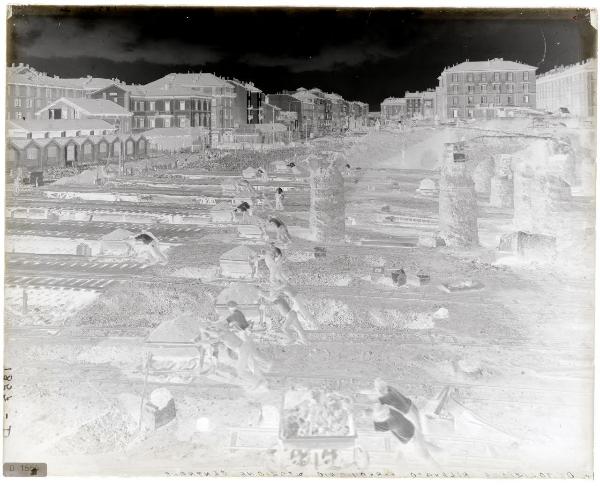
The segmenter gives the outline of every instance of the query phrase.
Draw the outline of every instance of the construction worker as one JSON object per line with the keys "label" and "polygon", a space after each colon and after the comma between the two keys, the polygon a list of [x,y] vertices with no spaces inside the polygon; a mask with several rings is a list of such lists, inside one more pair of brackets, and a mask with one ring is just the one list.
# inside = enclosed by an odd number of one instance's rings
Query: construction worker
{"label": "construction worker", "polygon": [[282,297],[278,297],[274,302],[275,306],[284,318],[282,329],[288,338],[288,341],[284,344],[288,345],[296,343],[297,341],[306,345],[308,342],[307,337],[295,311],[291,309],[287,302]]}
{"label": "construction worker", "polygon": [[[145,251],[154,261],[154,263],[158,263],[165,265],[168,261],[166,255],[161,251],[158,240],[149,232],[143,232],[134,237],[134,250],[136,254],[143,254]],[[142,244],[141,248],[137,245]]]}
{"label": "construction worker", "polygon": [[280,286],[288,284],[289,280],[282,267],[283,263],[283,256],[281,250],[277,247],[271,244],[270,248],[264,251],[262,255],[259,258],[264,260],[269,272],[269,281],[272,289]]}
{"label": "construction worker", "polygon": [[279,219],[274,217],[270,217],[268,221],[270,225],[274,228],[277,236],[277,240],[284,244],[288,243],[292,240],[286,225]]}
{"label": "construction worker", "polygon": [[419,411],[412,401],[395,388],[390,386],[378,377],[374,382],[374,390],[366,392],[375,401],[371,412],[374,425],[376,431],[389,431],[403,444],[413,443],[416,452],[422,459],[438,466],[429,451],[434,446],[426,441],[423,435],[422,423]]}
{"label": "construction worker", "polygon": [[284,196],[284,192],[283,190],[280,186],[275,192],[275,210],[281,211],[284,209],[283,202]]}
{"label": "construction worker", "polygon": [[292,286],[288,285],[282,285],[284,286],[274,287],[268,293],[260,291],[259,295],[269,302],[274,303],[279,297],[284,296],[286,297],[290,305],[291,309],[295,311],[298,317],[311,329],[317,329],[318,327],[316,321],[312,315],[308,310],[304,300]]}
{"label": "construction worker", "polygon": [[234,219],[238,219],[235,217],[240,214],[242,215],[242,221],[245,221],[246,217],[246,214],[252,215],[252,210],[249,203],[245,201],[243,201],[243,202],[233,209],[233,213]]}

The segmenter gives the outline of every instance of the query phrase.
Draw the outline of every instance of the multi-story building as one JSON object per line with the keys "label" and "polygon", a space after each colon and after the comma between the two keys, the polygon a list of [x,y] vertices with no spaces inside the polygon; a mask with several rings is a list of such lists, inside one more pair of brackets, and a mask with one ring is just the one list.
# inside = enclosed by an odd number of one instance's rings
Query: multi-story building
{"label": "multi-story building", "polygon": [[584,118],[596,116],[596,87],[597,65],[596,59],[590,59],[568,66],[561,66],[536,76],[536,102],[537,108],[556,113],[562,109],[567,109],[569,113],[575,116]]}
{"label": "multi-story building", "polygon": [[[233,103],[236,96],[233,85],[211,73],[172,73],[145,85],[144,88],[151,89],[154,94],[159,89],[166,91],[173,89],[179,89],[189,95],[193,93],[199,98],[203,97],[210,98],[210,119],[211,137],[213,144],[222,141],[231,140],[234,126],[233,111]],[[189,111],[186,103],[185,110]],[[199,106],[194,103],[194,107]],[[203,101],[199,99],[194,101]]]}
{"label": "multi-story building", "polygon": [[[303,113],[302,109],[303,103],[290,94],[284,93],[278,93],[276,94],[268,94],[266,97],[266,102],[281,109],[282,113],[290,113],[290,115],[285,115],[286,120],[289,120],[288,125],[292,131],[302,134],[304,129],[303,120]],[[291,115],[292,112],[294,116]]]}
{"label": "multi-story building", "polygon": [[347,102],[339,95],[335,93],[324,93],[324,97],[331,103],[331,117],[330,130],[337,133],[344,131],[348,128],[348,109]]}
{"label": "multi-story building", "polygon": [[255,124],[262,123],[263,119],[263,104],[265,101],[265,94],[252,83],[245,83],[233,78],[227,82],[234,87],[235,97],[233,104],[233,112],[234,126],[238,127],[247,124]]}
{"label": "multi-story building", "polygon": [[352,129],[365,127],[367,125],[367,121],[369,110],[369,105],[366,103],[358,101],[349,102],[349,128]]}
{"label": "multi-story building", "polygon": [[267,124],[270,123],[274,123],[279,121],[279,115],[282,110],[278,107],[274,105],[267,103],[263,103],[263,123]]}
{"label": "multi-story building", "polygon": [[319,135],[330,133],[332,128],[333,112],[333,105],[330,99],[325,95],[327,94],[318,88],[313,88],[308,92],[313,94],[314,96],[317,131]]}
{"label": "multi-story building", "polygon": [[523,108],[536,108],[536,84],[535,75],[536,67],[517,62],[497,58],[492,60],[471,62],[467,61],[445,69],[438,78],[439,82],[439,94],[445,110],[440,113],[443,119],[472,118],[490,118],[500,116],[512,116]]}
{"label": "multi-story building", "polygon": [[125,84],[121,84],[117,79],[109,84],[95,90],[88,94],[88,97],[95,99],[106,99],[115,103],[127,109],[131,110],[130,101],[131,88]]}
{"label": "multi-story building", "polygon": [[429,89],[421,93],[421,114],[424,119],[431,119],[435,118],[436,112],[436,91],[433,89]]}
{"label": "multi-story building", "polygon": [[411,118],[420,117],[422,114],[422,110],[423,98],[421,92],[414,92],[406,91],[404,98],[406,101],[406,107],[407,117]]}
{"label": "multi-story building", "polygon": [[305,139],[320,134],[324,121],[325,112],[324,107],[323,100],[319,98],[312,93],[303,88],[299,88],[292,96],[301,101],[302,109],[302,125]]}
{"label": "multi-story building", "polygon": [[403,98],[391,97],[387,97],[381,104],[381,122],[383,125],[395,122],[407,117],[407,100]]}
{"label": "multi-story building", "polygon": [[41,73],[27,65],[21,63],[7,68],[6,118],[10,120],[30,120],[35,119],[35,112],[50,103],[62,97],[77,98],[82,98],[86,97],[86,91],[78,81],[61,79],[57,76],[49,76],[45,73]]}
{"label": "multi-story building", "polygon": [[130,101],[130,108],[133,114],[133,130],[137,132],[157,128],[193,128],[200,127],[211,128],[212,108],[211,110],[212,97],[201,94],[187,87],[168,85],[161,86],[128,86]]}

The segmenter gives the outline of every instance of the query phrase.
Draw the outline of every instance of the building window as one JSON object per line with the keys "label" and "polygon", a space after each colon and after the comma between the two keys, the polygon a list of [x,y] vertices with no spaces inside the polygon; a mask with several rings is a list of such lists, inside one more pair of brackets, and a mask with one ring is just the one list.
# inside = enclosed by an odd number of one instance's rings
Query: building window
{"label": "building window", "polygon": [[145,111],[145,102],[143,101],[140,102],[140,107],[139,111]]}
{"label": "building window", "polygon": [[468,96],[467,100],[467,104],[472,105],[474,102],[474,97],[472,96]]}
{"label": "building window", "polygon": [[497,95],[495,97],[495,103],[499,105],[500,103],[500,97],[501,96]]}
{"label": "building window", "polygon": [[494,80],[495,82],[499,82],[500,80],[500,73],[496,72],[494,74]]}
{"label": "building window", "polygon": [[513,103],[513,96],[508,96],[507,100],[507,104],[510,105],[514,104]]}
{"label": "building window", "polygon": [[458,82],[458,75],[457,73],[453,73],[452,76],[452,82]]}
{"label": "building window", "polygon": [[185,116],[180,116],[178,119],[179,123],[179,127],[184,128],[186,127],[186,120]]}
{"label": "building window", "polygon": [[148,122],[150,123],[148,124],[149,128],[155,128],[155,118],[151,117],[153,118],[149,118]]}
{"label": "building window", "polygon": [[513,81],[514,75],[512,72],[508,72],[510,73],[507,73],[507,80],[509,81]]}
{"label": "building window", "polygon": [[16,107],[20,107],[21,106],[21,102],[20,98],[15,98],[14,102],[14,106]]}
{"label": "building window", "polygon": [[525,81],[529,80],[529,72],[524,72],[523,74],[523,78]]}
{"label": "building window", "polygon": [[83,150],[84,154],[88,155],[92,153],[92,148],[91,144],[87,143],[83,145]]}
{"label": "building window", "polygon": [[22,113],[18,111],[15,114],[15,119],[21,119],[22,117]]}
{"label": "building window", "polygon": [[493,84],[493,91],[496,92],[500,92],[500,84]]}
{"label": "building window", "polygon": [[468,73],[467,76],[467,82],[473,82],[473,75],[472,73]]}
{"label": "building window", "polygon": [[528,83],[524,83],[523,86],[523,92],[527,93],[528,91],[529,93],[529,85]]}
{"label": "building window", "polygon": [[26,150],[26,156],[28,160],[33,160],[37,159],[38,152],[37,148],[31,147]]}
{"label": "building window", "polygon": [[32,108],[33,106],[33,100],[29,98],[29,99],[26,100],[26,107],[28,108]]}
{"label": "building window", "polygon": [[453,92],[454,94],[458,94],[459,92],[459,86],[457,85],[453,85]]}
{"label": "building window", "polygon": [[179,110],[185,110],[185,102],[186,101],[183,100],[179,101]]}
{"label": "building window", "polygon": [[487,85],[485,84],[481,84],[480,87],[481,92],[484,93],[487,91]]}
{"label": "building window", "polygon": [[57,157],[58,153],[58,147],[52,145],[47,148],[47,155],[49,158],[53,158]]}
{"label": "building window", "polygon": [[487,96],[481,96],[481,103],[483,104],[487,103]]}
{"label": "building window", "polygon": [[150,101],[149,104],[149,111],[155,111],[155,103],[154,101]]}
{"label": "building window", "polygon": [[468,112],[467,113],[469,118],[473,118],[473,111],[474,110],[470,109],[466,111]]}
{"label": "building window", "polygon": [[467,92],[469,93],[473,93],[474,91],[474,86],[472,85],[468,85],[467,88]]}
{"label": "building window", "polygon": [[453,106],[458,106],[458,97],[453,97]]}
{"label": "building window", "polygon": [[528,95],[524,95],[523,98],[523,102],[527,104],[529,103],[529,97]]}
{"label": "building window", "polygon": [[514,84],[507,84],[507,89],[508,93],[513,93],[514,91]]}

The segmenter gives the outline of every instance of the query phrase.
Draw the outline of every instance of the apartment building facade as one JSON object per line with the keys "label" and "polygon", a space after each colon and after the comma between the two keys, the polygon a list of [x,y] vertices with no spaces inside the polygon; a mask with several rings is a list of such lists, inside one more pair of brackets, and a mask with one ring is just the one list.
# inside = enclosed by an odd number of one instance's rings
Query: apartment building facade
{"label": "apartment building facade", "polygon": [[263,122],[263,105],[265,102],[265,96],[263,92],[251,83],[242,82],[236,79],[227,81],[234,89],[235,97],[233,103],[233,121],[235,128],[247,124],[257,124]]}
{"label": "apartment building facade", "polygon": [[7,69],[6,112],[6,120],[35,120],[35,112],[50,103],[62,97],[81,98],[86,97],[86,91],[78,81],[61,79],[57,76],[49,76],[45,73],[40,72],[25,64],[11,65]]}
{"label": "apartment building facade", "polygon": [[438,96],[443,99],[439,102],[445,109],[439,111],[441,118],[445,120],[449,119],[490,118],[508,116],[514,116],[521,109],[536,109],[536,80],[535,75],[536,67],[517,62],[497,58],[492,60],[471,62],[467,61],[445,69],[438,78]]}
{"label": "apartment building facade", "polygon": [[380,104],[381,122],[383,125],[399,121],[407,116],[407,102],[405,98],[392,97],[388,97]]}
{"label": "apartment building facade", "polygon": [[287,123],[291,130],[299,134],[303,133],[305,121],[303,121],[303,103],[292,95],[287,93],[277,93],[275,94],[267,94],[265,101],[268,103],[281,109],[283,113],[290,114],[285,116]]}
{"label": "apartment building facade", "polygon": [[133,114],[133,132],[140,132],[157,128],[186,128],[205,127],[210,129],[212,124],[212,97],[200,95],[188,88],[172,86],[153,87],[141,86],[130,86],[130,109]]}
{"label": "apartment building facade", "polygon": [[[233,105],[236,96],[233,85],[211,73],[172,73],[152,82],[147,84],[143,88],[154,94],[164,91],[174,90],[182,95],[177,108],[178,123],[183,123],[184,112],[188,114],[191,126],[204,126],[201,121],[207,119],[203,115],[207,106],[206,102],[209,101],[211,139],[213,143],[232,140],[234,126]],[[196,121],[201,125],[195,125]]]}
{"label": "apartment building facade", "polygon": [[552,112],[558,112],[562,109],[567,109],[570,114],[582,118],[596,117],[597,92],[596,94],[597,64],[597,59],[590,59],[571,65],[557,67],[536,77],[537,108]]}

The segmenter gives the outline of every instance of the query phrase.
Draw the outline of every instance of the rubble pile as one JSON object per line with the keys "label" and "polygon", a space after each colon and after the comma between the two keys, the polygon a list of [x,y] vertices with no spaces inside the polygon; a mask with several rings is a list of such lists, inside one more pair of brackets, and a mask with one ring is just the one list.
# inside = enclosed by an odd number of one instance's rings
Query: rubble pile
{"label": "rubble pile", "polygon": [[97,300],[80,311],[68,320],[67,324],[75,326],[88,327],[94,327],[153,328],[171,316],[189,312],[193,313],[200,319],[214,318],[213,313],[212,297],[206,290],[202,290],[191,284],[185,286],[172,284],[158,283],[141,283],[133,287],[126,284],[113,286],[105,294],[105,298]]}
{"label": "rubble pile", "polygon": [[284,438],[307,437],[348,436],[353,434],[353,425],[351,420],[352,402],[349,397],[333,392],[325,392],[321,390],[298,391],[288,392],[284,406],[282,420],[282,434]]}
{"label": "rubble pile", "polygon": [[463,144],[457,144],[447,143],[446,150],[440,180],[439,211],[439,221],[440,235],[448,246],[470,246],[478,244],[477,212],[477,202],[473,182],[467,170]]}

